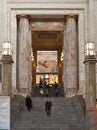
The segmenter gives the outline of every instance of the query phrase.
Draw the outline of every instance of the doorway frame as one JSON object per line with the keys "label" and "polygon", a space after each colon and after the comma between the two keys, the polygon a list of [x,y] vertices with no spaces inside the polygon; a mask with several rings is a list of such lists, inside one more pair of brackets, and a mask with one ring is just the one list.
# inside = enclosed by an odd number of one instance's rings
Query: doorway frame
{"label": "doorway frame", "polygon": [[13,48],[14,54],[13,56],[14,62],[12,70],[12,75],[15,75],[12,78],[12,86],[16,88],[17,88],[17,48],[17,19],[16,21],[17,15],[23,14],[28,15],[60,15],[69,15],[73,14],[78,15],[78,34],[79,52],[79,93],[81,93],[85,94],[85,69],[83,64],[84,56],[83,58],[84,46],[85,42],[87,38],[88,37],[84,35],[87,34],[87,19],[83,16],[87,14],[87,6],[84,4],[81,5],[77,4],[72,5],[72,4],[67,5],[66,3],[48,3],[50,4],[44,3],[32,3],[25,5],[25,4],[23,5],[18,3],[14,4],[14,6],[10,3],[8,7],[8,25],[7,29],[8,35],[7,33],[8,40],[10,40],[13,44],[14,50]]}

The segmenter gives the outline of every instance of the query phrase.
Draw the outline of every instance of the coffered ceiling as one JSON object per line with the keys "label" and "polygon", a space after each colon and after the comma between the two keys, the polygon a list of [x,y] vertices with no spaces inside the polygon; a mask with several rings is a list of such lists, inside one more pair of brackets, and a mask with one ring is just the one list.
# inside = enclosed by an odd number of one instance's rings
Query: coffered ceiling
{"label": "coffered ceiling", "polygon": [[[32,44],[33,48],[40,49],[50,49],[54,50],[52,49],[57,49],[61,48],[62,50],[63,46],[64,33],[65,27],[65,22],[67,15],[63,16],[65,15],[57,15],[51,14],[53,15],[31,15],[30,18],[30,28],[32,31]],[[76,18],[79,16],[76,15],[70,15]]]}
{"label": "coffered ceiling", "polygon": [[52,32],[48,31],[50,32],[46,31],[37,31],[39,32],[35,31],[37,32],[32,32],[32,47],[38,50],[53,50],[62,49],[63,43],[63,32],[58,32],[56,31],[54,32],[50,31]]}
{"label": "coffered ceiling", "polygon": [[56,15],[58,16],[54,15],[40,15],[42,16],[38,15],[40,16],[31,16],[30,29],[31,27],[32,33],[32,47],[38,50],[56,50],[61,48],[62,50],[63,44],[64,28],[65,28],[64,23],[64,16]]}

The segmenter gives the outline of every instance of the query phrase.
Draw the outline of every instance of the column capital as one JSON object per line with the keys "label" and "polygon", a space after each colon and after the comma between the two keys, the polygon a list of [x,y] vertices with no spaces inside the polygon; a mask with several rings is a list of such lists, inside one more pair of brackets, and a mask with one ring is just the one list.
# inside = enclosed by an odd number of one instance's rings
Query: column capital
{"label": "column capital", "polygon": [[83,63],[85,64],[88,63],[92,63],[93,64],[94,62],[94,65],[97,61],[95,56],[87,56],[84,61]]}
{"label": "column capital", "polygon": [[21,15],[17,15],[18,20],[19,19],[22,18],[30,20],[31,19],[30,15],[20,14]]}
{"label": "column capital", "polygon": [[12,56],[2,56],[0,62],[3,64],[11,64],[15,62],[13,61]]}
{"label": "column capital", "polygon": [[65,15],[64,19],[65,17],[65,21],[68,19],[72,18],[76,20],[78,19],[78,16],[76,15],[71,14],[69,15]]}

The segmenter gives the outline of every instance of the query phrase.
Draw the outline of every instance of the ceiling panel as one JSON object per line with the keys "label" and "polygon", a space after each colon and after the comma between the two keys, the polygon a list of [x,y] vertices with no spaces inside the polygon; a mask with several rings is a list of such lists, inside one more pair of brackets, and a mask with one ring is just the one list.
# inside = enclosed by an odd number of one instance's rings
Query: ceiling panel
{"label": "ceiling panel", "polygon": [[40,31],[42,32],[32,32],[32,44],[33,48],[42,49],[42,48],[46,50],[47,49],[52,49],[50,50],[55,49],[62,48],[63,44],[63,33],[61,32],[44,32]]}

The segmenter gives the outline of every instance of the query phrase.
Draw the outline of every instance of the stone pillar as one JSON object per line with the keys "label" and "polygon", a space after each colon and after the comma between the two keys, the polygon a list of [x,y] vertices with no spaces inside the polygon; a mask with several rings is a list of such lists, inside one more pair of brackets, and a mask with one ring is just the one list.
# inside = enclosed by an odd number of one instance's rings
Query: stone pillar
{"label": "stone pillar", "polygon": [[23,15],[21,16],[19,16],[18,19],[18,77],[17,75],[18,79],[18,84],[19,92],[24,93],[29,93],[31,89],[31,72],[32,74],[31,69],[31,32],[29,24],[29,16]]}
{"label": "stone pillar", "polygon": [[2,69],[2,88],[3,96],[8,96],[12,97],[12,65],[13,61],[12,56],[8,55],[4,55],[1,57]]}
{"label": "stone pillar", "polygon": [[29,50],[29,53],[28,51],[29,57],[29,68],[28,69],[29,73],[28,78],[29,76],[29,85],[28,86],[31,94],[32,90],[32,67],[31,54],[32,42],[32,38],[31,27],[29,30],[29,48],[28,46]]}
{"label": "stone pillar", "polygon": [[95,56],[86,56],[84,63],[85,63],[85,67],[86,81],[86,130],[96,130],[96,110],[95,112],[96,104],[96,60]]}
{"label": "stone pillar", "polygon": [[77,24],[76,19],[77,21],[77,16],[66,16],[66,26],[65,30],[64,43],[64,76],[65,80],[64,84],[66,91],[66,95],[73,95],[77,93],[78,83],[78,49],[77,34]]}

